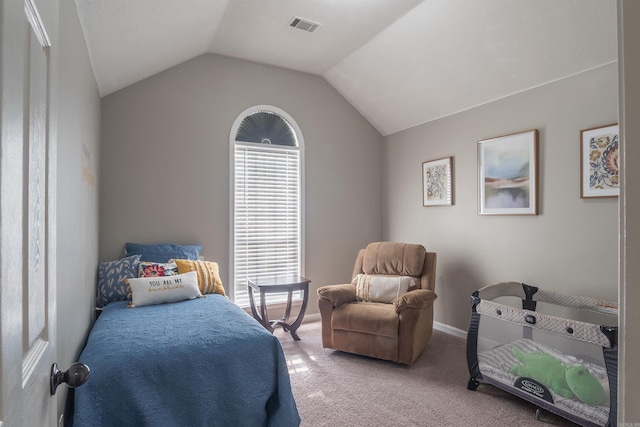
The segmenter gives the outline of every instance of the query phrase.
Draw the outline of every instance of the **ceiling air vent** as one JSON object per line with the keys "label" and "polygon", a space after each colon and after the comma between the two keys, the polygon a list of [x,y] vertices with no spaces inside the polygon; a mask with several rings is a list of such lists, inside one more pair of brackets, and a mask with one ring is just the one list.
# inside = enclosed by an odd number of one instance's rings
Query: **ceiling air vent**
{"label": "ceiling air vent", "polygon": [[316,22],[311,21],[301,18],[297,17],[293,17],[293,19],[289,22],[289,26],[295,28],[305,31],[310,32],[314,32],[317,28],[321,26],[321,24]]}

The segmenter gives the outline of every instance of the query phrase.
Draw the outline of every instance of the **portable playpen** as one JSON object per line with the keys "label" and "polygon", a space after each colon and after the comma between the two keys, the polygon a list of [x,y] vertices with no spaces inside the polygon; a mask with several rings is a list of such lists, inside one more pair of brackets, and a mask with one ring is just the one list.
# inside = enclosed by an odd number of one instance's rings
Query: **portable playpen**
{"label": "portable playpen", "polygon": [[472,311],[467,340],[467,359],[470,376],[467,388],[475,391],[480,383],[488,383],[529,401],[541,408],[559,415],[583,426],[616,427],[617,379],[617,303],[549,291],[517,282],[504,282],[484,287],[472,294]]}

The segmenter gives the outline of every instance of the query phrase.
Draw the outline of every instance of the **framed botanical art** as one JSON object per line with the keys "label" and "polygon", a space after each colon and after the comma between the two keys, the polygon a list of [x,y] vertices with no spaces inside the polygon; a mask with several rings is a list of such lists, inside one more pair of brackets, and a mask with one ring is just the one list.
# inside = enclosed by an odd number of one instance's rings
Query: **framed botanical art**
{"label": "framed botanical art", "polygon": [[538,131],[535,129],[519,133],[478,141],[478,213],[482,215],[537,215],[538,178],[537,171]]}
{"label": "framed botanical art", "polygon": [[581,198],[612,197],[617,197],[619,193],[619,130],[617,124],[607,126],[581,130],[581,153],[580,182]]}
{"label": "framed botanical art", "polygon": [[423,206],[453,205],[453,157],[445,158],[423,162],[422,167],[423,201]]}

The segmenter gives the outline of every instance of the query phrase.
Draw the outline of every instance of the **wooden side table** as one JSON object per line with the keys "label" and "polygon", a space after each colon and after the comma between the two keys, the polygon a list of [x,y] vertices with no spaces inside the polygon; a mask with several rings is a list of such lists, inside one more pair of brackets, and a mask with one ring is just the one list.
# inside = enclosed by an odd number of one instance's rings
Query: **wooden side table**
{"label": "wooden side table", "polygon": [[[260,322],[264,327],[272,333],[277,326],[281,326],[286,331],[290,332],[294,340],[298,341],[300,339],[296,332],[302,322],[307,305],[308,299],[309,280],[301,276],[293,276],[275,276],[248,280],[248,290],[252,314],[254,318]],[[269,320],[267,312],[266,299],[266,293],[288,292],[287,302],[284,314],[282,318],[278,320]],[[302,305],[297,317],[293,323],[289,323],[292,301],[292,293],[299,290],[303,292]],[[257,311],[253,292],[254,290],[260,293],[260,313]]]}

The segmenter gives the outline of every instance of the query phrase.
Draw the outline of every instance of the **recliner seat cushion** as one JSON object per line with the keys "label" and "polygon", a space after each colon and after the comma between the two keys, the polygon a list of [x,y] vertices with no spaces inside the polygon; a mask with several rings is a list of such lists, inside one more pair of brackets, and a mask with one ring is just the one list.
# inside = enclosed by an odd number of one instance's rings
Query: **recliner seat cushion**
{"label": "recliner seat cushion", "polygon": [[397,362],[399,361],[398,356],[399,347],[398,344],[398,338],[392,338],[384,336],[345,330],[336,329],[332,331],[332,339],[336,349],[350,353],[362,355]]}
{"label": "recliner seat cushion", "polygon": [[331,328],[334,329],[353,331],[375,335],[384,336],[397,339],[398,335],[399,322],[399,318],[392,304],[362,302],[345,304],[338,307],[333,311],[331,318]]}

